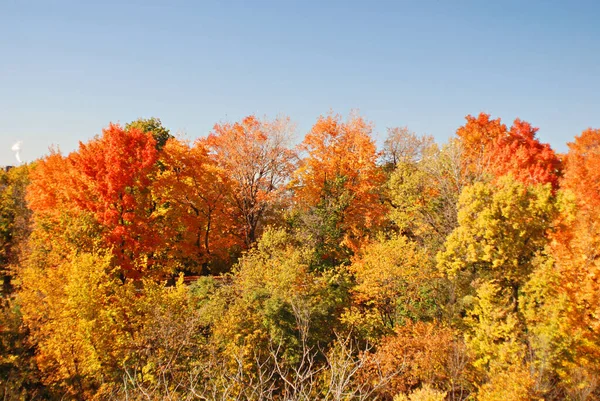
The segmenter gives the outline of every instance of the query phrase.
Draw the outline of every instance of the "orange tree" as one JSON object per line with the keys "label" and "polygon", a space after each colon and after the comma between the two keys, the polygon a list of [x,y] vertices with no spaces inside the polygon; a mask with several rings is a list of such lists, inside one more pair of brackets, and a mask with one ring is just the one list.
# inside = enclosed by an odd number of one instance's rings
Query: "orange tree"
{"label": "orange tree", "polygon": [[488,114],[480,113],[478,117],[466,116],[467,123],[456,131],[463,147],[463,162],[468,166],[468,170],[476,177],[482,178],[487,174],[494,179],[507,174],[511,174],[519,181],[530,184],[544,183],[551,183],[555,190],[558,186],[558,182],[561,172],[561,164],[558,157],[548,144],[543,144],[535,137],[538,129],[533,127],[527,122],[516,119],[509,130],[499,119],[492,120]]}
{"label": "orange tree", "polygon": [[292,184],[295,204],[300,211],[303,229],[308,240],[314,244],[321,262],[329,263],[345,259],[352,252],[357,250],[360,244],[381,221],[386,211],[379,192],[385,179],[383,172],[376,163],[378,156],[374,142],[371,136],[372,126],[361,117],[353,115],[344,123],[339,115],[330,115],[326,117],[321,116],[305,138],[299,149],[307,154],[300,162],[298,169],[294,172]]}
{"label": "orange tree", "polygon": [[232,190],[232,185],[226,174],[208,154],[208,150],[200,140],[190,146],[185,142],[171,137],[164,147],[159,160],[161,168],[157,170],[152,186],[153,198],[160,205],[158,211],[168,223],[164,226],[165,234],[162,250],[164,260],[169,264],[178,262],[185,268],[192,271],[200,269],[201,273],[208,273],[208,267],[227,260],[232,249],[239,249],[244,244],[236,234],[239,229],[239,223],[231,218],[233,206],[228,197]]}
{"label": "orange tree", "polygon": [[136,128],[127,130],[118,125],[112,124],[103,131],[101,136],[96,137],[86,144],[81,142],[78,150],[65,157],[57,153],[53,153],[39,163],[39,167],[32,173],[32,181],[28,194],[29,203],[36,219],[44,218],[54,222],[56,229],[60,229],[60,218],[66,214],[77,215],[83,214],[91,216],[100,228],[102,238],[106,246],[111,247],[118,263],[126,276],[139,277],[144,267],[152,264],[152,252],[160,240],[160,236],[153,213],[156,206],[152,201],[149,188],[151,172],[155,169],[158,156],[153,136]]}
{"label": "orange tree", "polygon": [[217,124],[205,142],[211,156],[226,174],[232,186],[229,196],[233,205],[232,214],[241,228],[240,234],[247,247],[256,241],[267,217],[274,211],[281,199],[280,195],[293,168],[294,152],[288,148],[291,132],[291,126],[288,118],[279,118],[272,121],[260,120],[254,116],[248,116],[240,122]]}
{"label": "orange tree", "polygon": [[[560,181],[567,197],[573,201],[574,206],[565,220],[571,223],[555,239],[552,244],[552,251],[555,269],[560,279],[555,282],[556,299],[566,299],[565,313],[566,321],[562,325],[562,331],[571,342],[569,349],[570,356],[563,365],[567,367],[562,371],[566,384],[572,388],[583,388],[594,381],[600,372],[598,362],[600,358],[600,226],[600,129],[587,129],[569,145],[569,151],[566,157],[564,178]],[[557,302],[551,302],[548,307],[552,307]]]}

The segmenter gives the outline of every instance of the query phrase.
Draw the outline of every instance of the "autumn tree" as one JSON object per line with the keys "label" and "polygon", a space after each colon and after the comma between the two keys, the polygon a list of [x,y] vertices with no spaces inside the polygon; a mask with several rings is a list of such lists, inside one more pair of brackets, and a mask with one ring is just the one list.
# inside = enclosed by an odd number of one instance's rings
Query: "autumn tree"
{"label": "autumn tree", "polygon": [[0,392],[6,400],[32,399],[47,396],[46,389],[41,382],[41,376],[34,359],[34,348],[29,340],[29,330],[23,325],[21,306],[15,290],[15,280],[17,287],[21,279],[19,267],[29,245],[29,238],[31,231],[31,211],[27,208],[25,197],[30,171],[34,166],[25,164],[14,168],[0,170],[0,272],[3,280],[0,301]]}
{"label": "autumn tree", "polygon": [[352,272],[356,281],[356,286],[352,289],[353,305],[344,315],[345,323],[367,333],[368,337],[377,337],[408,321],[429,320],[439,316],[440,276],[428,255],[413,242],[402,236],[396,236],[390,239],[382,239],[367,245],[362,249],[348,269]]}
{"label": "autumn tree", "polygon": [[533,127],[527,122],[516,119],[508,132],[503,136],[496,139],[490,152],[491,163],[490,167],[495,176],[499,176],[510,173],[518,180],[525,183],[538,184],[550,183],[554,189],[558,188],[558,182],[562,168],[560,159],[548,144],[543,144],[535,137],[538,129]]}
{"label": "autumn tree", "polygon": [[393,401],[442,401],[446,400],[447,392],[441,391],[434,388],[428,385],[424,385],[424,386],[411,392],[409,395],[403,394],[399,394],[394,397]]}
{"label": "autumn tree", "polygon": [[12,401],[34,399],[48,399],[49,395],[46,387],[42,382],[42,375],[35,360],[35,347],[31,342],[29,329],[23,324],[22,308],[19,300],[15,296],[8,298],[0,298],[0,391],[3,395],[4,399]]}
{"label": "autumn tree", "polygon": [[[590,379],[581,375],[576,380],[573,376],[574,371],[585,372],[587,367],[580,364],[581,343],[583,330],[575,328],[572,324],[576,318],[572,317],[574,309],[565,289],[565,277],[553,255],[558,244],[554,242],[549,248],[549,254],[545,253],[535,259],[535,268],[528,281],[523,288],[520,304],[520,312],[523,317],[523,321],[526,326],[526,342],[528,346],[527,359],[530,370],[535,381],[534,385],[539,391],[549,395],[556,394],[562,397],[566,397],[567,393],[581,385],[581,390],[590,383],[584,383]],[[591,369],[587,374],[594,374]]]}
{"label": "autumn tree", "polygon": [[470,115],[466,116],[467,123],[456,130],[456,134],[460,139],[463,150],[463,162],[470,173],[477,181],[487,172],[492,162],[490,155],[490,149],[492,149],[496,140],[506,135],[507,130],[506,125],[502,124],[500,119],[491,119],[490,114],[480,113],[476,118]]}
{"label": "autumn tree", "polygon": [[22,270],[23,283],[20,293],[24,323],[31,333],[29,339],[36,347],[36,361],[43,375],[43,381],[58,396],[74,399],[110,399],[115,390],[129,374],[144,383],[155,382],[163,375],[185,378],[191,369],[191,361],[201,359],[202,324],[198,307],[182,277],[174,288],[169,288],[150,279],[122,282],[112,260],[113,256],[106,249],[93,253],[74,253],[60,265],[50,268],[34,263],[27,263]]}
{"label": "autumn tree", "polygon": [[450,277],[463,280],[467,283],[478,277],[488,280],[496,280],[504,288],[512,288],[512,302],[517,302],[519,288],[524,284],[533,269],[533,259],[548,243],[548,235],[558,211],[551,185],[527,186],[516,181],[510,176],[501,177],[496,183],[477,183],[464,189],[459,200],[458,226],[447,239],[444,250],[437,255],[438,267]]}
{"label": "autumn tree", "polygon": [[[214,331],[216,340],[232,352],[241,348],[246,349],[244,354],[248,354],[250,348],[263,348],[268,346],[270,342],[281,345],[289,357],[298,356],[298,347],[303,335],[311,335],[303,339],[315,347],[319,341],[325,344],[332,339],[331,325],[334,324],[335,314],[341,311],[341,305],[347,298],[347,279],[341,274],[310,272],[310,251],[304,247],[298,247],[284,230],[269,228],[253,248],[241,258],[233,273],[231,286],[223,289],[214,300],[223,308],[215,316]],[[305,328],[311,332],[302,333]]]}
{"label": "autumn tree", "polygon": [[76,200],[78,208],[92,212],[98,221],[105,229],[105,237],[109,244],[113,245],[120,264],[125,268],[134,269],[134,262],[137,257],[145,253],[150,253],[157,240],[157,233],[151,229],[151,201],[149,197],[149,175],[158,157],[155,147],[156,142],[150,133],[146,133],[137,128],[126,130],[117,125],[111,125],[103,131],[103,135],[85,144],[81,143],[78,152],[72,154],[73,166],[83,175],[82,186],[79,190],[81,195]]}
{"label": "autumn tree", "polygon": [[[391,399],[395,394],[411,392],[421,387],[435,386],[450,393],[450,399],[460,399],[461,392],[465,395],[469,393],[469,377],[468,356],[465,351],[462,341],[455,330],[438,322],[408,322],[407,324],[396,327],[392,333],[384,337],[379,341],[377,350],[368,355],[367,363],[364,370],[360,372],[361,377],[366,383],[373,382],[381,375],[387,375],[391,378],[386,384],[375,392],[379,399]],[[392,371],[397,373],[391,376]]]}
{"label": "autumn tree", "polygon": [[[85,144],[81,142],[78,150],[65,157],[57,153],[52,154],[45,160],[41,162],[40,171],[32,176],[32,185],[28,195],[31,209],[38,215],[52,216],[56,220],[65,210],[78,214],[82,213],[91,215],[100,227],[107,246],[112,246],[118,262],[128,276],[137,277],[145,267],[152,264],[152,253],[160,238],[153,212],[156,206],[152,201],[149,188],[150,174],[155,167],[158,156],[153,136],[136,128],[127,130],[117,125],[112,124],[103,130],[103,134]],[[139,259],[148,257],[146,262]]]}
{"label": "autumn tree", "polygon": [[79,187],[78,178],[78,173],[74,168],[72,160],[64,156],[56,149],[50,149],[49,154],[37,162],[34,169],[30,173],[31,184],[27,188],[26,200],[36,219],[45,218],[48,222],[57,223],[60,219],[61,214],[75,210],[75,204],[70,201],[71,197],[70,192]]}
{"label": "autumn tree", "polygon": [[428,150],[434,143],[433,137],[428,135],[418,135],[411,131],[406,127],[394,127],[387,129],[387,137],[384,143],[383,155],[382,156],[384,164],[390,169],[394,169],[399,163],[416,162],[421,160],[424,152]]}
{"label": "autumn tree", "polygon": [[166,223],[164,229],[164,242],[159,252],[163,252],[167,264],[180,263],[188,269],[201,271],[207,273],[209,264],[227,260],[231,251],[243,245],[236,234],[238,229],[237,222],[231,218],[233,206],[228,198],[232,191],[232,185],[227,175],[208,154],[208,150],[201,141],[197,141],[192,145],[172,137],[164,147],[159,160],[162,166],[156,173],[152,185],[153,198],[159,204],[157,213],[162,215]]}
{"label": "autumn tree", "polygon": [[421,152],[419,161],[404,161],[398,162],[395,169],[390,175],[386,185],[386,200],[390,206],[388,216],[398,230],[405,235],[417,241],[434,253],[442,246],[446,238],[457,226],[457,202],[462,189],[471,183],[468,170],[464,166],[462,162],[462,147],[460,141],[452,140],[440,148],[436,145],[430,146]]}
{"label": "autumn tree", "polygon": [[540,389],[535,387],[535,369],[529,364],[531,360],[527,357],[527,343],[525,339],[527,331],[514,306],[510,289],[503,288],[493,280],[489,281],[482,280],[473,284],[477,287],[475,296],[471,299],[466,315],[465,341],[468,349],[473,357],[473,365],[479,374],[479,389],[477,399],[486,400],[500,400],[507,396],[515,400],[528,400],[538,398],[541,394]]}
{"label": "autumn tree", "polygon": [[531,314],[532,295],[528,294],[531,278],[537,274],[550,242],[549,237],[556,231],[556,221],[561,205],[554,194],[551,184],[525,185],[508,174],[491,183],[477,183],[464,189],[459,200],[458,226],[447,239],[444,250],[437,254],[438,267],[447,274],[452,284],[450,288],[456,300],[449,305],[449,312],[456,324],[465,326],[464,334],[467,346],[474,358],[473,367],[477,369],[479,378],[477,382],[484,399],[496,399],[501,393],[501,380],[513,382],[518,399],[527,399],[537,394],[535,370],[541,366],[538,359],[548,355],[538,341],[548,341],[549,337],[539,338],[540,331],[527,319]]}
{"label": "autumn tree", "polygon": [[[600,188],[598,180],[599,176],[600,130],[587,129],[569,145],[569,151],[566,156],[564,177],[561,182],[565,197],[572,201],[573,207],[563,213],[568,215],[562,219],[567,225],[555,238],[551,248],[552,258],[551,265],[559,279],[549,286],[548,292],[555,295],[546,302],[548,310],[556,309],[563,314],[558,334],[569,339],[566,343],[569,352],[563,360],[561,372],[568,393],[576,393],[585,389],[591,393],[597,391],[598,363],[600,359],[600,308],[598,307],[600,298],[600,287],[598,283],[600,276],[600,227],[598,223],[600,214]],[[561,299],[562,305],[556,302]]]}
{"label": "autumn tree", "polygon": [[561,164],[558,157],[548,144],[543,144],[536,138],[537,128],[534,128],[528,123],[517,118],[509,130],[499,119],[491,119],[489,114],[480,113],[477,118],[470,115],[466,117],[467,123],[457,130],[457,135],[461,140],[464,151],[463,161],[473,176],[480,179],[488,175],[496,178],[510,173],[519,181],[530,184],[549,183],[556,189],[561,172]]}
{"label": "autumn tree", "polygon": [[477,368],[483,368],[487,371],[496,367],[504,368],[512,364],[522,361],[525,355],[525,347],[521,337],[522,333],[521,323],[514,308],[510,289],[503,288],[493,280],[489,281],[475,281],[473,285],[477,287],[475,296],[469,300],[469,306],[466,319],[468,329],[465,336],[467,345],[471,350],[475,358],[473,365]]}
{"label": "autumn tree", "polygon": [[291,173],[295,156],[294,152],[288,148],[292,132],[292,127],[288,118],[278,118],[272,121],[258,119],[254,116],[248,116],[240,122],[216,124],[213,130],[205,141],[205,146],[209,149],[210,155],[228,176],[232,186],[230,195],[234,208],[233,212],[241,227],[241,235],[247,248],[255,242],[269,213],[275,212],[275,206],[280,200],[280,195]]}
{"label": "autumn tree", "polygon": [[600,129],[586,129],[580,136],[576,137],[574,142],[568,143],[569,151],[566,156],[565,161],[565,171],[561,186],[572,191],[576,196],[580,208],[591,211],[600,207],[600,161],[598,157],[600,153]]}
{"label": "autumn tree", "polygon": [[20,293],[25,323],[31,332],[30,340],[37,346],[36,361],[44,375],[44,381],[47,385],[59,387],[69,395],[81,398],[90,397],[98,388],[103,376],[110,373],[107,369],[106,363],[113,364],[117,361],[109,362],[113,356],[110,348],[100,347],[103,342],[107,345],[113,341],[120,341],[111,334],[110,311],[101,312],[103,305],[110,303],[111,293],[117,285],[118,279],[110,274],[110,256],[95,257],[85,253],[50,269],[33,263],[26,265],[22,272],[23,285]]}
{"label": "autumn tree", "polygon": [[331,260],[347,257],[349,251],[356,250],[358,246],[380,222],[386,210],[379,192],[385,177],[376,163],[378,156],[375,145],[371,137],[372,126],[358,115],[353,115],[344,123],[339,115],[330,115],[326,117],[320,117],[312,129],[306,136],[300,148],[306,155],[301,161],[292,181],[295,204],[303,213],[301,218],[307,241],[314,244],[320,259]]}
{"label": "autumn tree", "polygon": [[31,230],[30,225],[31,213],[26,204],[25,198],[26,192],[26,188],[29,182],[30,165],[23,165],[18,167],[14,167],[7,171],[0,169],[0,270],[3,279],[2,292],[2,296],[5,297],[9,295],[12,289],[11,280],[14,274],[14,266],[18,263],[19,249],[24,246]]}

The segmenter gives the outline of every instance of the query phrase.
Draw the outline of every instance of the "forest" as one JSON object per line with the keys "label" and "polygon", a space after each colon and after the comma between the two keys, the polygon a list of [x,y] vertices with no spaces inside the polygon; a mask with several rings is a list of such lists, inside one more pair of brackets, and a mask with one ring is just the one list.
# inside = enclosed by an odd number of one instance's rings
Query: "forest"
{"label": "forest", "polygon": [[158,118],[140,119],[123,125],[113,124],[66,156],[55,148],[39,160],[0,171],[0,268],[3,280],[0,315],[0,389],[3,400],[134,400],[287,401],[600,400],[600,128],[574,134],[565,154],[558,153],[537,138],[537,128],[518,118],[509,126],[486,113],[468,117],[444,145],[402,127],[388,128],[384,146],[376,147],[373,124],[355,112],[346,117],[331,113],[320,116],[298,145],[294,143],[295,128],[290,119],[249,116],[239,121],[217,123],[207,136],[191,141],[171,132]]}

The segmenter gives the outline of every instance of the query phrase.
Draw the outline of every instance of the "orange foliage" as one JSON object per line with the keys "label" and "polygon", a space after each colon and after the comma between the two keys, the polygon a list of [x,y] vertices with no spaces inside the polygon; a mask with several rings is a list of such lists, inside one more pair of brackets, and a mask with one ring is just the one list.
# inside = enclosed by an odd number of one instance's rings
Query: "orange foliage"
{"label": "orange foliage", "polygon": [[469,171],[477,176],[487,172],[497,178],[510,173],[518,180],[526,184],[551,183],[554,189],[558,189],[558,181],[561,171],[561,164],[558,157],[548,144],[542,144],[535,136],[538,129],[533,127],[527,122],[516,119],[509,131],[500,119],[491,120],[488,114],[480,113],[478,117],[466,116],[467,123],[457,130],[457,134],[461,139],[463,147],[463,161],[467,166]]}
{"label": "orange foliage", "polygon": [[235,235],[236,223],[231,218],[231,206],[227,201],[227,197],[231,190],[231,184],[224,173],[208,155],[208,150],[200,141],[191,146],[173,137],[167,141],[160,158],[163,168],[157,173],[157,177],[153,185],[153,191],[160,204],[169,204],[165,212],[165,246],[169,259],[182,260],[195,266],[204,265],[216,259],[227,259],[229,248],[242,245]]}
{"label": "orange foliage", "polygon": [[464,344],[456,338],[453,330],[436,322],[427,323],[423,322],[410,322],[404,326],[398,326],[394,335],[383,338],[376,352],[370,355],[361,379],[366,382],[376,382],[376,378],[380,375],[389,375],[397,373],[384,388],[378,391],[383,398],[390,398],[395,394],[408,392],[424,384],[432,385],[454,391],[461,386],[467,374],[466,369],[468,359],[465,352]]}
{"label": "orange foliage", "polygon": [[561,162],[555,153],[548,144],[543,144],[534,136],[539,128],[534,128],[527,122],[516,119],[507,135],[497,138],[490,153],[492,161],[491,169],[496,176],[504,175],[510,172],[518,180],[524,183],[536,184],[541,183],[550,183],[554,189],[558,188],[558,181],[561,170]]}
{"label": "orange foliage", "polygon": [[103,236],[107,246],[113,246],[113,250],[119,264],[132,276],[138,276],[140,272],[134,263],[139,256],[148,255],[157,244],[160,239],[159,233],[152,229],[152,204],[148,186],[150,182],[149,175],[154,167],[158,156],[151,133],[145,133],[135,128],[126,130],[118,125],[112,124],[104,130],[102,135],[85,144],[81,143],[78,151],[71,153],[66,159],[55,152],[40,163],[40,167],[32,176],[32,184],[28,198],[31,207],[34,212],[44,215],[56,215],[62,211],[78,211],[91,213],[103,228]]}
{"label": "orange foliage", "polygon": [[[354,116],[344,123],[339,115],[330,115],[326,117],[321,116],[301,144],[301,149],[308,153],[294,174],[295,200],[303,208],[313,208],[327,196],[349,198],[349,205],[345,208],[341,228],[345,234],[344,243],[354,250],[367,230],[380,222],[386,210],[378,192],[385,179],[384,175],[376,163],[378,156],[374,142],[371,137],[372,125],[360,117]],[[333,187],[333,193],[328,194],[327,190]]]}
{"label": "orange foliage", "polygon": [[148,188],[150,182],[149,175],[155,165],[158,157],[154,139],[150,133],[146,133],[136,128],[126,130],[118,125],[112,124],[104,130],[102,135],[86,144],[80,143],[79,151],[70,155],[74,167],[82,177],[79,188],[75,188],[74,200],[80,209],[92,212],[100,224],[105,227],[105,238],[108,244],[113,245],[115,254],[122,267],[126,269],[134,269],[134,261],[137,257],[151,252],[160,239],[158,233],[152,229],[151,200]]}
{"label": "orange foliage", "polygon": [[[572,224],[563,232],[558,235],[553,243],[552,250],[562,279],[560,283],[561,291],[567,295],[571,305],[568,316],[571,338],[578,339],[579,347],[577,354],[584,357],[579,362],[585,366],[588,362],[600,360],[600,129],[587,129],[573,143],[569,143],[569,151],[566,157],[564,177],[561,182],[562,187],[571,191],[576,203]],[[600,374],[597,363],[592,363],[590,367]]]}
{"label": "orange foliage", "polygon": [[51,150],[48,156],[38,161],[30,173],[31,183],[28,187],[27,194],[27,199],[30,209],[38,215],[43,215],[54,220],[58,219],[58,216],[69,207],[68,200],[73,189],[78,187],[78,176],[72,165],[72,160],[63,156],[57,150]]}
{"label": "orange foliage", "polygon": [[576,137],[574,142],[569,143],[569,151],[565,160],[565,171],[561,186],[571,190],[575,193],[578,199],[579,206],[588,209],[600,207],[600,129],[586,129],[580,136]]}
{"label": "orange foliage", "polygon": [[463,162],[471,174],[478,176],[487,171],[491,163],[489,151],[493,147],[493,143],[499,138],[506,136],[507,129],[506,125],[502,124],[500,119],[490,119],[490,115],[481,112],[476,118],[470,115],[466,116],[467,123],[456,131],[457,136],[461,139]]}
{"label": "orange foliage", "polygon": [[290,126],[289,119],[283,118],[272,121],[262,121],[253,116],[248,116],[241,121],[233,124],[228,123],[215,125],[214,129],[205,141],[212,157],[228,176],[232,184],[231,198],[235,208],[235,217],[239,221],[242,228],[242,236],[247,247],[257,239],[260,227],[267,214],[278,200],[282,186],[288,178],[293,168],[293,162],[296,155],[287,147],[290,136]]}

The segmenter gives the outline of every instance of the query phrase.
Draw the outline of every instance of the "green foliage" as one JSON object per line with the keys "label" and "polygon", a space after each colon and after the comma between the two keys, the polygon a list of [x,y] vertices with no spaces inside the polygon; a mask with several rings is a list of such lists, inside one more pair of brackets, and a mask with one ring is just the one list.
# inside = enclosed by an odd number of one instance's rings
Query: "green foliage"
{"label": "green foliage", "polygon": [[292,229],[295,239],[301,243],[313,249],[310,265],[312,270],[321,270],[330,269],[341,264],[349,263],[352,252],[350,248],[343,243],[344,231],[342,227],[345,212],[352,202],[352,193],[344,188],[347,178],[340,176],[336,177],[325,181],[318,203],[313,207],[308,208],[307,210],[295,209],[288,215],[288,224]]}
{"label": "green foliage", "polygon": [[237,338],[238,344],[256,344],[253,339],[269,340],[294,345],[301,341],[302,332],[309,323],[312,330],[311,341],[327,343],[331,334],[331,325],[347,296],[344,276],[331,271],[323,274],[310,272],[309,265],[311,256],[309,251],[290,245],[290,237],[283,230],[267,230],[255,248],[242,258],[234,273],[232,287],[227,290],[233,292],[224,296],[233,296],[222,316],[216,324],[215,331],[223,330],[220,337],[225,341],[231,338]]}
{"label": "green foliage", "polygon": [[302,342],[307,340],[312,344],[326,344],[331,341],[337,316],[347,298],[347,280],[342,273],[331,271],[323,273],[311,272],[309,266],[311,256],[309,251],[291,245],[289,236],[282,230],[267,229],[257,246],[242,257],[231,278],[232,284],[219,291],[213,301],[221,305],[223,309],[214,317],[214,337],[233,353],[240,348],[268,349],[269,345],[282,346],[289,358],[293,359],[298,357],[297,353]]}
{"label": "green foliage", "polygon": [[161,120],[155,117],[151,117],[146,119],[142,118],[136,120],[129,123],[125,126],[126,130],[134,129],[138,129],[145,133],[150,132],[152,133],[152,135],[156,142],[156,149],[161,150],[165,145],[168,139],[174,137],[170,134],[170,130],[163,126]]}

